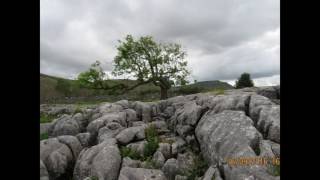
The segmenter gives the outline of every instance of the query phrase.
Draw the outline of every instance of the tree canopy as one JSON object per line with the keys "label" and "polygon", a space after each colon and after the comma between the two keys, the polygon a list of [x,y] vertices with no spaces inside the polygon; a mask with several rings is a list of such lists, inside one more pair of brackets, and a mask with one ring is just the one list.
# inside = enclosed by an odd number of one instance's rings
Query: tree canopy
{"label": "tree canopy", "polygon": [[81,86],[94,89],[114,90],[123,91],[131,90],[143,84],[153,83],[155,86],[159,86],[161,90],[161,99],[167,99],[167,92],[173,84],[178,85],[183,85],[187,84],[186,76],[190,73],[187,69],[186,52],[182,51],[180,45],[171,43],[163,44],[155,42],[151,36],[145,36],[135,39],[131,35],[127,35],[124,41],[119,40],[119,44],[117,47],[117,54],[113,61],[114,68],[111,75],[118,76],[125,75],[132,79],[135,79],[137,83],[133,85],[129,86],[122,83],[114,84],[112,85],[107,81],[105,73],[101,67],[100,61],[97,61],[91,65],[90,69],[79,74],[77,79]]}
{"label": "tree canopy", "polygon": [[249,73],[243,73],[236,82],[235,86],[237,89],[247,87],[253,87],[254,85],[254,84],[251,78]]}
{"label": "tree canopy", "polygon": [[161,99],[167,98],[167,90],[170,89],[173,84],[182,85],[187,83],[186,78],[189,73],[190,73],[187,69],[186,52],[181,50],[181,45],[177,44],[167,43],[169,44],[163,44],[155,42],[151,36],[145,36],[138,39],[134,39],[131,35],[127,35],[124,41],[119,41],[120,44],[117,48],[118,52],[114,60],[114,66],[113,75],[119,76],[120,75],[128,75],[136,79],[138,82],[136,85],[129,88],[130,89],[134,88],[140,85],[148,83],[152,83],[157,86],[161,87]]}

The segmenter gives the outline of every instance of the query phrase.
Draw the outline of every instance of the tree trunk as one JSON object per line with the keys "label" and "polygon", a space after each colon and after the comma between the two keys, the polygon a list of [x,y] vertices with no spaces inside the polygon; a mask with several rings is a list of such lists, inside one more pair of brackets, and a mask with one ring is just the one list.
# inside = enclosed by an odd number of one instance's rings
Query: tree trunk
{"label": "tree trunk", "polygon": [[161,87],[161,100],[167,99],[167,93],[168,89]]}

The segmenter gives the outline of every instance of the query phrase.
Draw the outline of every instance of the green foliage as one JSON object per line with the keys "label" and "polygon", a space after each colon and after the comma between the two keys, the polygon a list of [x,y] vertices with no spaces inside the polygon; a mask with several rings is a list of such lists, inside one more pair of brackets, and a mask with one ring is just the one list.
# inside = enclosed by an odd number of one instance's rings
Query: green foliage
{"label": "green foliage", "polygon": [[75,110],[73,114],[82,113],[82,110],[80,106],[78,105]]}
{"label": "green foliage", "polygon": [[56,117],[56,116],[46,114],[42,113],[40,115],[40,123],[48,123],[53,121]]}
{"label": "green foliage", "polygon": [[205,173],[209,166],[207,161],[200,155],[195,155],[193,160],[193,165],[189,171],[187,171],[185,175],[186,175],[188,180],[193,180],[197,178],[198,177],[200,177]]}
{"label": "green foliage", "polygon": [[147,157],[145,161],[145,165],[144,168],[149,169],[160,169],[161,168],[156,162],[152,160],[152,157]]}
{"label": "green foliage", "polygon": [[122,146],[124,147],[120,147],[120,152],[122,157],[128,157],[135,160],[140,160],[144,158],[142,157],[141,156],[136,150],[135,150],[128,147]]}
{"label": "green foliage", "polygon": [[149,127],[145,129],[145,134],[147,143],[146,144],[144,147],[144,157],[149,157],[153,155],[155,153],[159,146],[159,140],[157,131],[155,127],[153,126],[149,126]]}
{"label": "green foliage", "polygon": [[218,89],[215,89],[212,91],[209,92],[216,95],[221,95],[225,94],[225,90],[221,88],[216,88]]}
{"label": "green foliage", "polygon": [[99,180],[99,178],[95,176],[93,176],[89,178],[91,179],[89,180]]}
{"label": "green foliage", "polygon": [[253,87],[254,85],[254,84],[251,78],[250,79],[250,74],[248,73],[243,73],[236,82],[235,86],[237,89],[247,87]]}
{"label": "green foliage", "polygon": [[40,141],[46,139],[48,139],[49,138],[48,133],[43,133],[41,134],[40,135]]}
{"label": "green foliage", "polygon": [[[117,76],[122,75],[128,75],[137,79],[138,82],[136,86],[147,83],[151,82],[155,85],[160,87],[163,92],[171,88],[171,84],[186,84],[186,77],[190,73],[187,69],[187,62],[185,59],[186,53],[181,50],[181,46],[177,44],[163,44],[155,42],[151,36],[145,36],[138,39],[134,39],[131,35],[127,35],[124,41],[119,41],[120,44],[117,48],[118,52],[116,57],[114,59],[114,66],[113,75]],[[166,93],[161,93],[162,95],[166,96]],[[167,97],[160,97],[165,98]]]}
{"label": "green foliage", "polygon": [[269,173],[273,175],[274,176],[280,176],[280,164],[275,164],[273,165],[274,164],[270,165],[268,169]]}
{"label": "green foliage", "polygon": [[99,65],[102,64],[98,61],[96,61],[96,62],[92,64],[89,70],[81,73],[78,75],[77,80],[80,86],[83,87],[97,89],[101,88],[104,86],[104,82],[105,74],[101,66]]}

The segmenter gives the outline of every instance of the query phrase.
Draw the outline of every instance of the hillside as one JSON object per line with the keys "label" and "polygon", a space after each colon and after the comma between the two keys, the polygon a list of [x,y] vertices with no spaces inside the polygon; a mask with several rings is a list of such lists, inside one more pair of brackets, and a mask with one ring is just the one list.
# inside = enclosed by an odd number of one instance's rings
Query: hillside
{"label": "hillside", "polygon": [[[75,80],[66,79],[52,76],[40,73],[40,103],[93,103],[105,101],[112,102],[122,99],[134,100],[147,101],[152,101],[159,100],[160,88],[152,84],[152,83],[140,86],[133,90],[121,95],[111,95],[102,90],[94,90],[83,88],[78,85]],[[234,89],[231,85],[227,83],[215,80],[216,81],[208,81],[198,82],[194,84],[187,85],[178,87],[174,87],[169,90],[168,95],[170,97],[181,95],[193,94],[196,93],[212,91],[218,89]],[[132,85],[137,82],[133,80],[109,80],[110,83],[123,83],[128,85]]]}

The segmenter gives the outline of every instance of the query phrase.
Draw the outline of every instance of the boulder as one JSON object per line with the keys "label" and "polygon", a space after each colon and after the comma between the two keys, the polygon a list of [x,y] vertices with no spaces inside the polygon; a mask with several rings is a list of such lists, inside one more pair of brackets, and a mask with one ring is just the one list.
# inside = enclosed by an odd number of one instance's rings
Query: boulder
{"label": "boulder", "polygon": [[210,109],[212,113],[219,113],[225,110],[234,110],[247,112],[248,110],[249,103],[250,99],[250,95],[245,93],[234,93],[236,94],[224,95],[220,95],[216,96],[213,98],[211,100],[208,104],[208,108]]}
{"label": "boulder", "polygon": [[117,180],[152,180],[166,180],[166,178],[161,170],[152,169],[134,168],[127,167],[123,167],[120,172],[119,179]]}
{"label": "boulder", "polygon": [[91,133],[91,134],[95,134],[97,135],[99,131],[99,129],[105,126],[109,123],[117,123],[124,127],[127,127],[126,118],[126,113],[124,112],[120,112],[116,113],[109,113],[105,114],[101,117],[89,123],[89,124],[87,127],[87,131]]}
{"label": "boulder", "polygon": [[125,145],[129,143],[135,139],[136,140],[141,140],[145,138],[144,131],[145,127],[143,126],[139,126],[135,127],[130,127],[123,130],[115,137],[120,144]]}
{"label": "boulder", "polygon": [[93,143],[93,141],[91,137],[93,136],[89,135],[91,134],[87,132],[85,133],[80,133],[75,136],[78,138],[78,139],[80,143],[83,148],[86,147],[91,146]]}
{"label": "boulder", "polygon": [[[234,111],[226,110],[217,114],[210,112],[206,113],[201,119],[196,128],[196,135],[200,145],[204,158],[208,160],[211,165],[218,164],[223,164],[228,158],[241,158],[258,157],[260,141],[262,140],[262,136],[253,125],[253,121],[241,111]],[[276,178],[269,174],[264,166],[244,166],[230,167],[228,164],[224,166],[223,170],[226,180],[238,180],[248,178],[252,175],[259,179],[272,179]]]}
{"label": "boulder", "polygon": [[162,153],[160,151],[156,151],[153,155],[152,160],[155,164],[156,167],[161,168],[164,164],[166,160]]}
{"label": "boulder", "polygon": [[87,177],[96,177],[100,179],[116,180],[118,176],[118,173],[120,169],[121,159],[120,152],[116,143],[116,139],[108,139],[95,146],[82,150],[75,165],[73,177],[76,180],[81,180]]}
{"label": "boulder", "polygon": [[64,144],[68,146],[71,151],[73,155],[73,159],[76,160],[82,149],[83,148],[79,140],[74,136],[66,135],[62,135],[64,136],[59,136],[56,138],[60,141],[59,142]]}
{"label": "boulder", "polygon": [[176,159],[172,158],[170,159],[168,159],[165,163],[162,168],[162,170],[167,178],[169,180],[174,180],[176,175],[179,173],[178,161]]}
{"label": "boulder", "polygon": [[136,111],[132,109],[126,109],[124,110],[126,114],[126,121],[129,127],[132,126],[132,123],[138,121],[139,119],[137,117]]}
{"label": "boulder", "polygon": [[72,171],[72,166],[75,160],[74,157],[73,153],[68,146],[62,143],[56,138],[51,138],[44,140],[40,141],[40,160],[42,160],[44,165],[47,169],[50,179],[66,178],[68,176],[68,172]]}
{"label": "boulder", "polygon": [[120,123],[111,122],[109,123],[105,126],[99,129],[98,138],[98,143],[100,143],[107,139],[111,138],[115,138],[123,129],[126,129],[119,124]]}
{"label": "boulder", "polygon": [[125,167],[137,168],[141,167],[141,161],[137,160],[134,160],[128,157],[124,157],[122,161],[122,168]]}
{"label": "boulder", "polygon": [[121,105],[113,103],[105,103],[101,104],[98,108],[98,112],[104,115],[105,114],[116,113],[122,111],[124,109]]}
{"label": "boulder", "polygon": [[128,109],[130,107],[129,102],[128,100],[122,100],[118,101],[113,104],[118,105],[119,105],[124,109]]}
{"label": "boulder", "polygon": [[54,137],[64,135],[75,135],[79,133],[81,129],[77,121],[76,121],[69,115],[63,115],[59,118],[54,120],[51,125],[48,132],[49,134],[49,136]]}
{"label": "boulder", "polygon": [[185,141],[186,140],[184,140],[180,137],[179,136],[175,138],[175,142],[173,144],[172,142],[171,148],[172,152],[171,150],[173,156],[177,155],[178,153],[182,152],[186,149],[186,145],[187,145]]}
{"label": "boulder", "polygon": [[168,159],[172,157],[171,149],[171,145],[168,143],[159,143],[159,149],[158,147],[157,151],[160,151],[163,155],[165,158],[166,159]]}
{"label": "boulder", "polygon": [[40,180],[49,180],[49,175],[47,169],[44,164],[42,160],[40,160]]}
{"label": "boulder", "polygon": [[219,168],[216,168],[212,166],[210,166],[205,173],[202,180],[213,180],[211,179],[218,180],[222,180],[221,175],[220,177],[220,173],[218,169]]}
{"label": "boulder", "polygon": [[138,119],[139,119],[144,122],[147,123],[152,121],[151,112],[151,108],[150,104],[138,101],[137,101],[133,103],[133,106],[137,114]]}
{"label": "boulder", "polygon": [[76,113],[72,118],[77,122],[80,128],[80,132],[84,132],[85,131],[88,124],[88,119],[81,113]]}
{"label": "boulder", "polygon": [[279,99],[280,97],[280,87],[278,92],[278,90],[279,89],[272,86],[268,86],[270,87],[261,87],[257,90],[257,94],[264,96],[270,99]]}

